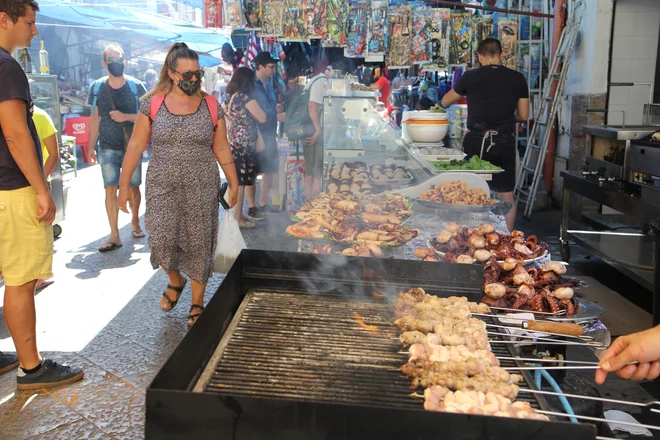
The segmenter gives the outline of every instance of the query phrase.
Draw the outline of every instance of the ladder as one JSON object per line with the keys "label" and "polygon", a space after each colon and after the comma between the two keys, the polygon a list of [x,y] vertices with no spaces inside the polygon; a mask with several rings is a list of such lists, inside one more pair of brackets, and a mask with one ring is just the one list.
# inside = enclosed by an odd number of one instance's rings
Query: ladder
{"label": "ladder", "polygon": [[[551,134],[551,126],[557,114],[559,101],[563,94],[570,62],[578,35],[585,7],[584,0],[576,0],[573,5],[572,11],[562,32],[557,51],[554,57],[544,86],[540,105],[535,113],[534,124],[528,136],[527,145],[516,179],[514,194],[517,204],[525,203],[524,218],[529,220],[534,204],[539,183],[542,177],[542,170]],[[556,86],[555,94],[551,93]]]}

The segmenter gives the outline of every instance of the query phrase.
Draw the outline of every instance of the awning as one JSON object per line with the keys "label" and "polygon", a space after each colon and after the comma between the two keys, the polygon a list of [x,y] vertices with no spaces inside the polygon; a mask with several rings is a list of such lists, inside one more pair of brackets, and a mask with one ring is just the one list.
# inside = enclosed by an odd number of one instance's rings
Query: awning
{"label": "awning", "polygon": [[[184,42],[200,54],[200,65],[207,67],[220,64],[220,49],[224,43],[231,42],[229,37],[214,30],[205,28],[186,22],[154,14],[134,8],[122,7],[112,4],[89,7],[60,3],[50,0],[45,0],[40,3],[40,10],[37,15],[38,25],[70,25],[74,27],[110,32],[116,37],[117,33],[133,33],[150,40],[166,44],[171,44],[175,42]],[[107,39],[113,39],[111,35]]]}

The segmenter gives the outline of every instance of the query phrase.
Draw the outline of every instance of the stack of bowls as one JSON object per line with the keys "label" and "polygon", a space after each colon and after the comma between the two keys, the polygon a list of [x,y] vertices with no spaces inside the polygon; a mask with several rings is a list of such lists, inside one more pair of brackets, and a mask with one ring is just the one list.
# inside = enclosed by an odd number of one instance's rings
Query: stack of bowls
{"label": "stack of bowls", "polygon": [[449,127],[449,122],[446,113],[433,112],[429,111],[413,111],[408,113],[408,118],[404,122],[406,125],[408,135],[413,142],[422,143],[438,143],[442,141],[446,135]]}

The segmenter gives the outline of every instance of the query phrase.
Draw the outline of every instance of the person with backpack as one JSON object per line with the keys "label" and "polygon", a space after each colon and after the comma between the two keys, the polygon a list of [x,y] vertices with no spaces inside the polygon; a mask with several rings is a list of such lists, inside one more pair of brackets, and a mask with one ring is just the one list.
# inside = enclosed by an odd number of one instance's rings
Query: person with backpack
{"label": "person with backpack", "polygon": [[[122,244],[119,235],[117,197],[119,175],[127,146],[138,113],[139,99],[147,92],[143,82],[124,74],[125,63],[123,49],[115,43],[107,46],[102,54],[103,66],[108,69],[109,75],[94,82],[90,88],[88,103],[91,107],[91,114],[89,122],[89,131],[90,159],[91,163],[100,163],[106,195],[105,200],[106,210],[110,227],[110,237],[98,250],[103,253],[120,248]],[[131,204],[133,208],[132,223],[132,234],[135,239],[145,237],[139,222],[139,208],[141,200],[140,186],[142,177],[141,166],[137,166],[130,183]],[[98,140],[98,157],[95,149]]]}
{"label": "person with backpack", "polygon": [[219,202],[221,178],[218,168],[219,163],[230,187],[228,201],[230,207],[236,204],[238,192],[238,179],[227,137],[225,115],[214,97],[201,91],[201,79],[204,74],[200,67],[198,54],[183,43],[175,43],[169,49],[156,87],[141,100],[134,131],[128,145],[119,180],[119,209],[128,213],[131,177],[139,166],[142,154],[151,139],[154,146],[146,177],[146,210],[145,221],[153,269],[160,267],[168,274],[169,282],[160,300],[160,308],[168,313],[176,306],[187,283],[184,273],[190,278],[192,290],[192,304],[188,317],[188,326],[192,326],[204,309],[204,293],[208,279],[211,275],[219,225]]}
{"label": "person with backpack", "polygon": [[311,200],[321,192],[321,182],[323,171],[323,138],[322,134],[323,100],[327,90],[328,83],[328,79],[332,76],[333,70],[325,60],[317,60],[314,64],[313,75],[303,92],[308,92],[308,107],[309,117],[314,129],[313,134],[305,139],[304,144],[305,178],[305,182],[304,186],[306,199]]}

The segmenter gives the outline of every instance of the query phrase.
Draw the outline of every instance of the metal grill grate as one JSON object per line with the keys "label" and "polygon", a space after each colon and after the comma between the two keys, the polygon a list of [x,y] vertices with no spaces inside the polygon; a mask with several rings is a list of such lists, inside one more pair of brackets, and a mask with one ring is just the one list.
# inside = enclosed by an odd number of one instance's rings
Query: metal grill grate
{"label": "metal grill grate", "polygon": [[[218,351],[211,361],[212,375],[201,380],[203,387],[195,387],[209,393],[362,405],[397,408],[422,409],[421,401],[410,398],[410,380],[399,371],[399,367],[406,362],[406,356],[399,353],[398,330],[393,324],[394,316],[392,306],[385,302],[351,295],[331,293],[320,294],[269,292],[249,292],[219,346]],[[493,344],[494,354],[502,356],[511,356],[508,346]],[[528,400],[534,407],[540,408],[533,396],[522,393],[517,399]],[[358,313],[366,325],[376,328],[365,329],[358,324],[353,313]],[[502,361],[502,366],[515,366],[514,361]]]}

